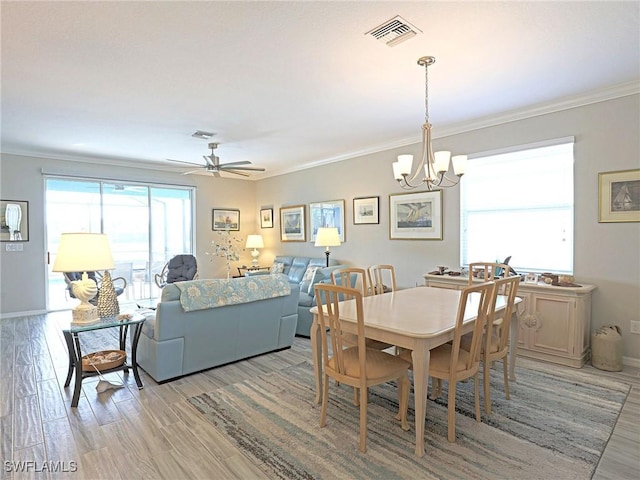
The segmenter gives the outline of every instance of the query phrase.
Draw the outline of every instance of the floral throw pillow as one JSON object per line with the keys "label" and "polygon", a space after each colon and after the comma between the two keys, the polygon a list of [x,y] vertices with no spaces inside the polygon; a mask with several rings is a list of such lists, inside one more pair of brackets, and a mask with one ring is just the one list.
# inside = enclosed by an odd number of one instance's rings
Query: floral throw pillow
{"label": "floral throw pillow", "polygon": [[311,290],[313,289],[313,285],[316,279],[316,274],[318,273],[319,267],[315,266],[308,266],[300,284],[300,291],[311,294]]}
{"label": "floral throw pillow", "polygon": [[278,262],[274,262],[271,268],[270,269],[270,273],[273,274],[283,273],[284,271],[284,263]]}

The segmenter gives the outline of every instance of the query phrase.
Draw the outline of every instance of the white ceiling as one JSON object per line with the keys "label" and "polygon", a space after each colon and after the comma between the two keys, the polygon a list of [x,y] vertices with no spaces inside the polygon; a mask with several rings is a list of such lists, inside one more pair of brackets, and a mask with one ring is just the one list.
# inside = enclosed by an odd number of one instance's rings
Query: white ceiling
{"label": "white ceiling", "polygon": [[[192,2],[13,2],[1,1],[2,39],[2,152],[145,166],[158,162],[174,168],[165,158],[201,163],[209,141],[191,137],[194,130],[214,131],[221,162],[248,160],[269,170],[259,178],[418,141],[424,117],[424,70],[415,63],[420,56],[433,55],[438,60],[429,70],[429,112],[436,136],[564,107],[640,91],[640,2],[376,2],[354,1],[332,2],[214,1]],[[364,34],[398,14],[423,32],[392,48]]]}

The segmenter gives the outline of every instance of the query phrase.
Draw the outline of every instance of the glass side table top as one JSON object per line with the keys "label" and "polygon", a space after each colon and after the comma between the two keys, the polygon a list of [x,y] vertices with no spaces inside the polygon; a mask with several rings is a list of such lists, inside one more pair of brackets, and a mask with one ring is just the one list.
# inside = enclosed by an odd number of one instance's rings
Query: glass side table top
{"label": "glass side table top", "polygon": [[120,326],[133,325],[144,322],[145,317],[136,313],[127,314],[130,318],[123,317],[119,318],[114,316],[110,317],[102,317],[97,321],[89,324],[75,323],[71,321],[66,322],[66,325],[63,325],[63,331],[76,332],[90,331]]}

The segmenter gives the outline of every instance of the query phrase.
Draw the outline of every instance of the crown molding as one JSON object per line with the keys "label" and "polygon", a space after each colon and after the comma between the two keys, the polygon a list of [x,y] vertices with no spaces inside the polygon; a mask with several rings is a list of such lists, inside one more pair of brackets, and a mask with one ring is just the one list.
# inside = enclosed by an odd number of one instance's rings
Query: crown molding
{"label": "crown molding", "polygon": [[[590,92],[586,94],[570,97],[566,97],[557,101],[540,104],[525,108],[488,116],[474,120],[451,125],[440,128],[434,127],[433,138],[441,138],[526,119],[579,107],[632,95],[640,94],[640,82],[629,82]],[[275,176],[299,171],[362,156],[376,153],[422,142],[421,133],[417,135],[373,146],[337,156],[327,158],[273,173],[267,176]]]}

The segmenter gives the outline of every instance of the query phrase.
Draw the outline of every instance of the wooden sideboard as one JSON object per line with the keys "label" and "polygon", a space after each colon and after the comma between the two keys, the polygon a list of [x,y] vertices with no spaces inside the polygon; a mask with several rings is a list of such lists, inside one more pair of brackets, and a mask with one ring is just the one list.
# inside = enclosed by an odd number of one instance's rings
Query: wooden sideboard
{"label": "wooden sideboard", "polygon": [[[591,317],[591,295],[596,286],[583,284],[579,287],[562,287],[543,284],[532,284],[521,282],[517,294],[523,300],[518,306],[518,354],[524,356],[578,368],[582,367],[590,357]],[[431,287],[458,289],[464,288],[468,283],[468,277],[442,275],[424,274],[425,285]]]}

